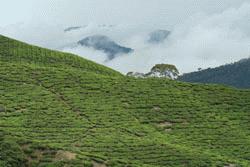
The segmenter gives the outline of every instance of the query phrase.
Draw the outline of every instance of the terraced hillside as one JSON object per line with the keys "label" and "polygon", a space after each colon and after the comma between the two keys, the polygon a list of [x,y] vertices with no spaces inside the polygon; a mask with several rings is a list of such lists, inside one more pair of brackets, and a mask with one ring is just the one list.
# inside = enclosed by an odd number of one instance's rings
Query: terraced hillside
{"label": "terraced hillside", "polygon": [[1,36],[0,41],[0,166],[6,167],[41,166],[104,167],[130,166],[141,167],[165,167],[169,166],[176,167],[204,167],[219,166],[223,167],[250,166],[250,90],[239,90],[216,85],[210,85],[194,84],[154,78],[146,79],[138,79],[126,77],[115,71],[73,55],[49,50],[29,45]]}

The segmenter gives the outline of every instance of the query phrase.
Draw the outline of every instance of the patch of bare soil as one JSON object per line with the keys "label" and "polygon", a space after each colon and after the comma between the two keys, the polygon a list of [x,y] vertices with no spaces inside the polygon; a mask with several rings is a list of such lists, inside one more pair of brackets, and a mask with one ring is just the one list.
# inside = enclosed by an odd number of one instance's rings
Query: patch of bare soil
{"label": "patch of bare soil", "polygon": [[43,156],[43,151],[39,150],[36,150],[34,153],[34,155],[39,162],[42,158]]}
{"label": "patch of bare soil", "polygon": [[165,132],[169,132],[173,130],[170,128],[169,129],[165,129]]}
{"label": "patch of bare soil", "polygon": [[229,164],[225,166],[223,167],[236,167],[236,165],[234,164]]}
{"label": "patch of bare soil", "polygon": [[163,122],[158,125],[158,126],[162,128],[164,128],[165,132],[169,132],[173,129],[170,128],[173,126],[173,123],[169,122]]}
{"label": "patch of bare soil", "polygon": [[0,106],[0,112],[5,112],[6,111],[5,107]]}
{"label": "patch of bare soil", "polygon": [[154,111],[160,111],[162,109],[158,106],[156,106],[151,109]]}
{"label": "patch of bare soil", "polygon": [[27,150],[30,146],[30,144],[24,144],[22,145],[21,146],[22,151],[23,150]]}
{"label": "patch of bare soil", "polygon": [[57,161],[66,160],[74,160],[76,158],[76,154],[68,151],[63,151],[61,150],[57,152],[55,156],[55,158]]}
{"label": "patch of bare soil", "polygon": [[171,127],[173,124],[170,122],[163,122],[159,124],[159,126],[164,128],[169,127]]}
{"label": "patch of bare soil", "polygon": [[107,167],[106,164],[97,162],[95,161],[93,161],[93,167]]}

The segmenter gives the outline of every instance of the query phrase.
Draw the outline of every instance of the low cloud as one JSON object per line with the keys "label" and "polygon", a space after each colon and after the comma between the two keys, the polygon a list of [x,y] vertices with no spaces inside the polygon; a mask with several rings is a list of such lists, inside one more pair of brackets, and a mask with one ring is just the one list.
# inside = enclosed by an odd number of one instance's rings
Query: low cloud
{"label": "low cloud", "polygon": [[144,44],[143,46],[143,39],[134,41],[134,46],[140,46],[135,49],[135,53],[121,57],[108,64],[110,66],[122,72],[127,72],[127,70],[143,72],[148,71],[155,63],[167,63],[174,64],[179,68],[181,72],[188,72],[193,71],[199,68],[204,68],[213,67],[232,62],[237,61],[250,55],[250,16],[250,4],[243,4],[241,7],[228,9],[220,13],[210,15],[198,14],[191,17],[184,22],[175,26],[172,30],[171,34],[166,42],[157,46]]}
{"label": "low cloud", "polygon": [[[126,15],[119,10],[116,17],[109,16],[104,22],[100,22],[104,16],[101,17],[97,14],[87,22],[80,18],[75,18],[73,23],[67,20],[72,17],[67,16],[63,22],[59,22],[45,21],[43,17],[37,16],[39,18],[43,18],[35,21],[15,24],[0,29],[0,33],[34,44],[53,49],[74,53],[97,62],[108,66],[124,73],[131,71],[144,72],[148,72],[154,64],[163,63],[175,64],[182,73],[196,70],[201,67],[202,68],[213,67],[232,62],[237,61],[250,55],[250,3],[246,3],[242,0],[240,1],[225,1],[225,5],[219,9],[213,10],[212,5],[208,5],[211,1],[208,3],[200,2],[200,7],[194,8],[191,2],[190,13],[187,17],[185,12],[180,12],[184,5],[178,9],[178,4],[173,2],[172,7],[177,9],[178,13],[171,13],[171,7],[165,12],[156,12],[163,10],[161,6],[151,6],[155,10],[150,10],[150,12],[144,11],[134,18],[132,15]],[[78,41],[88,36],[97,34],[105,35],[121,45],[134,49],[133,53],[121,55],[111,61],[105,61],[107,57],[103,52],[86,47],[77,45]],[[148,44],[149,34],[157,29],[162,29],[171,31],[171,33],[164,42],[157,44]],[[82,28],[73,31],[63,32],[66,28],[72,26],[81,26]],[[119,21],[118,16],[124,16],[124,18]],[[50,16],[52,18],[56,17],[59,13]],[[112,5],[113,12],[118,11]],[[207,5],[209,10],[203,8]],[[105,9],[109,9],[106,3]],[[148,17],[152,20],[144,19]],[[83,14],[79,12],[75,14]]]}

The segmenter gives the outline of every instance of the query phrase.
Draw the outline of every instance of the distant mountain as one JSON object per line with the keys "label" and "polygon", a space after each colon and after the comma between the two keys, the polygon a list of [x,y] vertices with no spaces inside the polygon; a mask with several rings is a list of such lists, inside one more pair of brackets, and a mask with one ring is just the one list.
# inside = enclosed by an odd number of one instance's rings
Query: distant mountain
{"label": "distant mountain", "polygon": [[[64,32],[70,32],[76,30],[83,29],[81,28],[85,28],[89,25],[80,25],[82,26],[78,25],[80,26],[71,26],[64,29]],[[107,29],[112,28],[116,25],[108,24],[101,24],[96,27],[101,28],[109,28]]]}
{"label": "distant mountain", "polygon": [[98,27],[103,28],[111,28],[115,26],[116,25],[108,24],[110,25],[106,24],[100,24],[102,25],[98,25]]}
{"label": "distant mountain", "polygon": [[69,27],[64,30],[64,32],[67,32],[80,29],[81,28],[83,27],[81,26],[75,26],[73,27]]}
{"label": "distant mountain", "polygon": [[170,34],[171,32],[167,30],[158,30],[154,31],[149,34],[149,38],[148,41],[149,43],[153,43],[155,44],[164,42]]}
{"label": "distant mountain", "polygon": [[84,38],[77,43],[83,46],[94,48],[94,49],[99,50],[104,52],[108,55],[108,59],[111,60],[113,59],[120,54],[127,54],[134,51],[133,50],[133,49],[121,46],[109,38],[109,37],[101,35],[95,35]]}
{"label": "distant mountain", "polygon": [[232,86],[239,88],[250,88],[250,58],[246,59],[244,59],[238,62],[221,66],[216,68],[210,68],[208,69],[190,73],[182,75],[178,80],[190,82],[205,83],[211,83],[222,84]]}

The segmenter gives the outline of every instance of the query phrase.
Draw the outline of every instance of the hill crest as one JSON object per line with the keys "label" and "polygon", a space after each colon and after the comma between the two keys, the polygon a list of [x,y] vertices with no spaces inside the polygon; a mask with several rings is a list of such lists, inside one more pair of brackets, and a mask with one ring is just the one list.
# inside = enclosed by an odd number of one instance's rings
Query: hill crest
{"label": "hill crest", "polygon": [[75,68],[79,70],[91,72],[106,75],[116,76],[120,76],[122,75],[118,72],[114,70],[104,66],[78,56],[73,54],[61,52],[43,48],[28,44],[0,35],[0,60],[3,61],[26,63],[30,64],[47,66],[52,67],[71,68]]}

